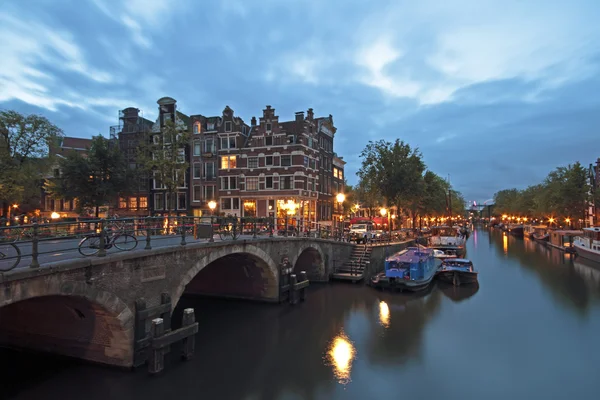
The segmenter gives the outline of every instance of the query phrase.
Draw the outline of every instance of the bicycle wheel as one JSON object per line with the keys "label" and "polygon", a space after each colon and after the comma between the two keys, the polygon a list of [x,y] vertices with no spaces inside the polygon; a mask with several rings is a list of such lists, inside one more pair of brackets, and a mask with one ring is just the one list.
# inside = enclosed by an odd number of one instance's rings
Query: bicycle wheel
{"label": "bicycle wheel", "polygon": [[81,254],[85,256],[90,256],[94,255],[98,253],[100,249],[100,239],[99,235],[91,235],[93,236],[88,236],[83,239],[79,244],[78,249]]}
{"label": "bicycle wheel", "polygon": [[221,229],[218,231],[219,237],[222,241],[227,239],[230,235],[231,237],[231,232],[227,229]]}
{"label": "bicycle wheel", "polygon": [[21,254],[19,249],[16,244],[10,243],[0,243],[0,271],[6,271],[11,270],[16,267],[19,263],[21,259]]}
{"label": "bicycle wheel", "polygon": [[117,234],[113,241],[114,246],[119,250],[128,251],[133,250],[137,246],[138,242],[134,235],[126,234]]}

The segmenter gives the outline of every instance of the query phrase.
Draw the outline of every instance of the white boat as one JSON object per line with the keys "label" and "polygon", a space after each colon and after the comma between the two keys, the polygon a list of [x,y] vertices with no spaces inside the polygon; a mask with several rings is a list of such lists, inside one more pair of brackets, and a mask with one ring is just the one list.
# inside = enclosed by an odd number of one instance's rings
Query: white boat
{"label": "white boat", "polygon": [[457,229],[447,226],[439,226],[433,228],[433,234],[429,239],[429,247],[434,249],[441,250],[447,254],[454,254],[458,256],[464,255],[465,249],[466,236],[460,235]]}
{"label": "white boat", "polygon": [[579,236],[574,239],[573,246],[578,256],[597,262],[600,262],[600,227],[593,227],[589,228],[583,228],[583,236]]}
{"label": "white boat", "polygon": [[457,255],[455,254],[448,254],[445,252],[441,250],[434,249],[434,256],[435,258],[445,260],[443,259],[457,258]]}

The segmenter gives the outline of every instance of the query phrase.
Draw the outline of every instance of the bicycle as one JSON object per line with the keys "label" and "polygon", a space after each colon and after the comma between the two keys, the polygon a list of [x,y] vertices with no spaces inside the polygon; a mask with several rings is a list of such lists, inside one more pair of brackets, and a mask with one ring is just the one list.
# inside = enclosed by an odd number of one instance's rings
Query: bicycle
{"label": "bicycle", "polygon": [[[19,247],[13,242],[9,242],[5,241],[0,243],[0,271],[8,271],[14,269],[19,263],[21,259],[21,253]],[[11,261],[14,260],[14,262]]]}
{"label": "bicycle", "polygon": [[[138,242],[137,238],[130,234],[118,232],[104,238],[108,239],[105,243],[104,249],[108,250],[114,246],[115,247],[120,250],[127,251],[133,250],[137,246]],[[100,234],[87,235],[78,245],[78,249],[81,254],[85,256],[91,256],[97,254],[100,250]]]}

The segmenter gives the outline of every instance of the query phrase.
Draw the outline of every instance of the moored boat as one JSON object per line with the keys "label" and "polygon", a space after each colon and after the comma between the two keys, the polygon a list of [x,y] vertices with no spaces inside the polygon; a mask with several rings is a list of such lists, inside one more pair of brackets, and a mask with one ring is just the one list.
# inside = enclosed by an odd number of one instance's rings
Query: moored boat
{"label": "moored boat", "polygon": [[596,262],[600,262],[600,227],[592,227],[590,228],[583,228],[583,236],[577,236],[573,242],[573,247],[577,255],[582,257]]}
{"label": "moored boat", "polygon": [[539,242],[548,242],[550,236],[548,231],[548,227],[543,225],[538,225],[540,226],[534,226],[534,231],[532,235],[533,239]]}
{"label": "moored boat", "polygon": [[464,259],[448,259],[443,261],[441,266],[437,273],[438,280],[439,279],[457,286],[464,284],[478,283],[478,273],[474,268],[473,264],[470,260]]}
{"label": "moored boat", "polygon": [[465,253],[465,248],[466,236],[459,233],[457,229],[447,226],[433,227],[433,235],[429,239],[429,248],[440,250],[448,254],[455,254],[462,257]]}
{"label": "moored boat", "polygon": [[371,285],[380,288],[389,288],[404,291],[416,291],[426,289],[432,281],[441,262],[435,258],[432,249],[424,247],[410,247],[386,258],[384,266],[384,271],[378,274],[371,279]]}
{"label": "moored boat", "polygon": [[523,225],[519,224],[510,224],[508,227],[508,232],[513,235],[519,237],[523,237],[524,235],[524,229]]}
{"label": "moored boat", "polygon": [[441,260],[452,258],[457,258],[457,256],[456,254],[452,254],[449,252],[447,253],[441,250],[434,249],[433,251],[434,253],[434,257]]}

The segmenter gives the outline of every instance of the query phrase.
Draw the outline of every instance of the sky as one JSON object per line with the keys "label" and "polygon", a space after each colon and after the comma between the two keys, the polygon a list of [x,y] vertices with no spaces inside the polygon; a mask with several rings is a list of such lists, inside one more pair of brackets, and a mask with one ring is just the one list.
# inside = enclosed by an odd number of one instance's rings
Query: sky
{"label": "sky", "polygon": [[295,112],[313,108],[317,116],[333,115],[337,130],[333,149],[348,162],[345,173],[350,185],[357,182],[356,172],[360,167],[360,152],[370,140],[403,140],[421,151],[428,168],[445,178],[469,200],[485,201],[502,188],[522,188],[540,182],[553,168],[578,161],[587,166],[600,156],[600,2],[596,0],[418,0],[178,0],[3,0],[0,12],[0,108],[42,114],[64,130],[67,136],[108,135],[110,125],[118,125],[118,109],[139,107],[147,119],[156,119],[158,99],[167,95],[178,100],[178,109],[187,114],[219,115],[227,104],[247,122],[270,104],[282,120],[292,120]]}

